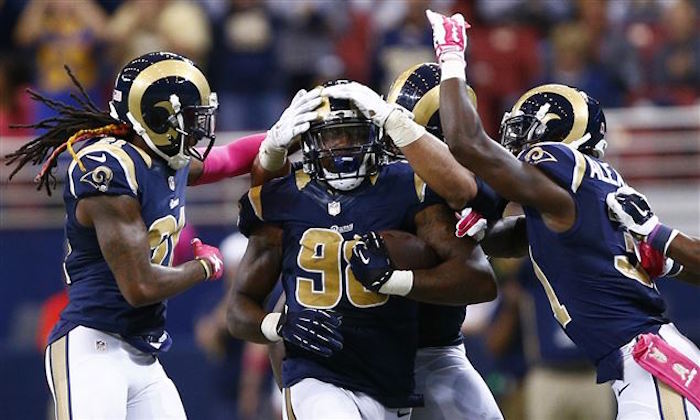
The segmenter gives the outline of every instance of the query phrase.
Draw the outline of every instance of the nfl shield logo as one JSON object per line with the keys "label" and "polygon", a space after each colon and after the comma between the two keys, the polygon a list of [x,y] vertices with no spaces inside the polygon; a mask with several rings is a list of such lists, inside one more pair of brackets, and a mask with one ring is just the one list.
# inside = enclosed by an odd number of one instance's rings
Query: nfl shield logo
{"label": "nfl shield logo", "polygon": [[175,181],[173,176],[169,176],[168,179],[168,185],[171,190],[171,191],[175,191]]}
{"label": "nfl shield logo", "polygon": [[328,203],[328,211],[329,215],[334,216],[338,215],[341,211],[341,206],[339,202],[335,201]]}

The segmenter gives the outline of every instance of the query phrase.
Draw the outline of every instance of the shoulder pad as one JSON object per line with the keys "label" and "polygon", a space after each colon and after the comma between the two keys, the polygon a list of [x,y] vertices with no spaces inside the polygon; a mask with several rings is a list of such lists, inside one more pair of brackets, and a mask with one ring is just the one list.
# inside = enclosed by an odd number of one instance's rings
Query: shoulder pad
{"label": "shoulder pad", "polygon": [[137,197],[139,189],[138,175],[143,167],[150,167],[151,161],[150,157],[125,141],[111,138],[106,138],[82,148],[77,154],[77,158],[72,161],[68,169],[68,181],[71,194],[76,198],[99,194],[114,195],[129,195]]}
{"label": "shoulder pad", "polygon": [[586,169],[586,160],[583,154],[575,150],[563,143],[552,142],[539,143],[519,154],[518,159],[537,167],[564,187],[573,192],[577,191],[583,180]]}
{"label": "shoulder pad", "polygon": [[242,234],[248,236],[261,224],[270,222],[274,223],[284,221],[294,194],[304,188],[311,179],[298,174],[307,175],[300,171],[285,177],[274,179],[260,186],[253,187],[239,199],[239,212],[238,227]]}

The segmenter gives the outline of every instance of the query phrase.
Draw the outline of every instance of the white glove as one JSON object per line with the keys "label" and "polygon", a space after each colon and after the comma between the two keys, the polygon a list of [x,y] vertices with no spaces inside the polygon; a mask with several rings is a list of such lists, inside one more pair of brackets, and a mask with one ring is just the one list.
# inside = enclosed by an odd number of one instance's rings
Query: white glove
{"label": "white glove", "polygon": [[426,10],[426,15],[433,29],[433,42],[436,55],[441,66],[441,80],[457,77],[463,80],[466,80],[464,69],[466,65],[465,56],[465,52],[467,44],[466,29],[470,27],[462,15],[458,13],[448,17],[430,10]]}
{"label": "white glove", "polygon": [[266,138],[261,144],[259,152],[259,159],[262,167],[266,170],[271,171],[275,171],[281,168],[285,162],[288,148],[297,138],[301,134],[307,131],[310,127],[310,123],[318,118],[318,112],[313,110],[319,107],[322,101],[321,94],[322,87],[318,87],[308,92],[304,89],[299,90],[293,99],[290,105],[282,114],[280,118],[270,130],[268,130]]}
{"label": "white glove", "polygon": [[650,207],[648,201],[645,196],[631,187],[625,185],[613,193],[609,193],[606,198],[606,202],[612,214],[614,220],[618,221],[630,231],[644,238],[651,233],[654,228],[659,224],[659,220]]}
{"label": "white glove", "polygon": [[425,128],[413,122],[413,115],[399,105],[387,103],[382,97],[368,87],[356,82],[351,82],[344,84],[334,85],[323,89],[322,95],[340,99],[346,99],[351,100],[361,113],[379,127],[384,129],[394,142],[397,147],[404,147],[421,137],[425,132]]}

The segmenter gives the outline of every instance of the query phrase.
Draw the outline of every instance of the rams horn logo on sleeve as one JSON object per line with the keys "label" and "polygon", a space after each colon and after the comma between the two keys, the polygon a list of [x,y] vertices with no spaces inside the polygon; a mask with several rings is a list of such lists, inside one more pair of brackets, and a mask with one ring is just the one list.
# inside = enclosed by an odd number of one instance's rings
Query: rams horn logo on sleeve
{"label": "rams horn logo on sleeve", "polygon": [[91,185],[95,188],[101,192],[106,192],[113,177],[113,171],[108,167],[103,165],[97,167],[93,170],[83,175],[80,179],[81,182],[85,182]]}
{"label": "rams horn logo on sleeve", "polygon": [[557,159],[551,154],[540,147],[536,146],[529,150],[525,156],[525,161],[531,164],[536,165],[545,162],[549,161],[553,162],[557,162]]}

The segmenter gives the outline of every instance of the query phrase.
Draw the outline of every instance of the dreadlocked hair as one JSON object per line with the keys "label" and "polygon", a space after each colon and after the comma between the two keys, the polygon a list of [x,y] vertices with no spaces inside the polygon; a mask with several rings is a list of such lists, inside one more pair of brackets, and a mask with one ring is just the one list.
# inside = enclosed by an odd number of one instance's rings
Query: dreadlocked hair
{"label": "dreadlocked hair", "polygon": [[6,165],[17,164],[9,176],[10,181],[27,163],[37,165],[43,162],[42,168],[34,179],[38,190],[45,188],[48,196],[56,186],[56,180],[53,170],[57,165],[59,155],[67,149],[82,171],[86,170],[73,148],[73,144],[98,137],[115,136],[124,136],[133,132],[131,127],[111,117],[108,112],[99,109],[89,97],[86,91],[68,66],[64,65],[65,71],[79,91],[80,96],[73,93],[69,95],[79,106],[72,106],[62,102],[50,99],[31,89],[26,89],[31,98],[46,105],[58,114],[54,117],[48,118],[33,124],[21,125],[10,125],[11,128],[32,128],[46,131],[41,135],[25,144],[15,151],[6,155]]}

